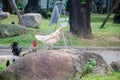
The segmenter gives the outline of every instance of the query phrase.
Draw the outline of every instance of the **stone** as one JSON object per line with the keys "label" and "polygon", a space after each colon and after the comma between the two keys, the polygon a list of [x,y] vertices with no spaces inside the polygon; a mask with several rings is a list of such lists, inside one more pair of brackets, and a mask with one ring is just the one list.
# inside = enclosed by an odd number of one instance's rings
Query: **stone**
{"label": "stone", "polygon": [[0,20],[2,20],[8,18],[10,14],[8,13],[10,12],[4,12],[0,11]]}
{"label": "stone", "polygon": [[120,72],[120,60],[116,61],[115,61],[110,64],[113,70],[118,71]]}
{"label": "stone", "polygon": [[[107,64],[100,55],[90,52],[82,52],[78,50],[68,49],[63,49],[61,50],[46,50],[40,51],[33,53],[30,54],[20,58],[17,60],[11,65],[7,67],[5,71],[0,72],[0,80],[80,80],[80,78],[83,74],[86,68],[88,62],[90,58],[94,58],[96,60],[97,64],[94,66],[96,66],[93,71],[93,72],[95,71],[94,75],[95,74],[103,74],[101,75],[108,73],[106,72],[110,72],[107,70],[110,70]],[[97,69],[100,68],[100,70]]]}
{"label": "stone", "polygon": [[16,36],[23,34],[27,32],[26,27],[20,25],[10,24],[0,24],[0,38],[5,38],[9,37]]}
{"label": "stone", "polygon": [[26,13],[28,14],[24,14],[22,17],[24,23],[26,27],[28,27],[39,28],[41,23],[42,16],[40,14],[36,13]]}

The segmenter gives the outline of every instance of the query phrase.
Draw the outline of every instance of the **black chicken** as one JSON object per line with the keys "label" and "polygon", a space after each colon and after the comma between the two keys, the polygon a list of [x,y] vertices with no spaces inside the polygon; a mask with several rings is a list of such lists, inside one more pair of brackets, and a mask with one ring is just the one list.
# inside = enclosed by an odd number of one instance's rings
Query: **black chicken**
{"label": "black chicken", "polygon": [[[17,42],[13,42],[13,44],[11,46],[12,52],[14,57],[15,56],[19,56],[19,55],[22,51],[22,49]],[[13,59],[13,63],[15,60],[16,59]]]}
{"label": "black chicken", "polygon": [[[19,56],[19,55],[22,51],[22,49],[17,42],[13,42],[11,46],[12,52],[14,57],[15,56]],[[10,61],[8,59],[6,62],[6,67],[10,65]],[[13,63],[15,60],[15,58],[13,58]]]}

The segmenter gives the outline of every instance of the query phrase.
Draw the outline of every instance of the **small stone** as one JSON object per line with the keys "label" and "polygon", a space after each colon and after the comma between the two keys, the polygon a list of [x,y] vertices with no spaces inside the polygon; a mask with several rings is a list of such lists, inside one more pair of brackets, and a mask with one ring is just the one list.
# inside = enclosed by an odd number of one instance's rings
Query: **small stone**
{"label": "small stone", "polygon": [[8,13],[10,12],[4,12],[0,11],[0,20],[2,20],[8,18],[10,14]]}
{"label": "small stone", "polygon": [[113,69],[113,70],[118,71],[120,72],[120,60],[116,61],[115,61],[110,64]]}

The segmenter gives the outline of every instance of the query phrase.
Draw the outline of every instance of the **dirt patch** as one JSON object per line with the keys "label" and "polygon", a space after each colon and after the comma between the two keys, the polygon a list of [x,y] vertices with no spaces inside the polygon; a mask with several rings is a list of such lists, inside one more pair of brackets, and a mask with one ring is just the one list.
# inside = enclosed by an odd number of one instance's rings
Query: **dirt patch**
{"label": "dirt patch", "polygon": [[1,59],[0,57],[0,64],[5,61],[5,59]]}
{"label": "dirt patch", "polygon": [[108,41],[111,41],[120,42],[120,38],[113,36],[109,37],[106,37],[107,42]]}

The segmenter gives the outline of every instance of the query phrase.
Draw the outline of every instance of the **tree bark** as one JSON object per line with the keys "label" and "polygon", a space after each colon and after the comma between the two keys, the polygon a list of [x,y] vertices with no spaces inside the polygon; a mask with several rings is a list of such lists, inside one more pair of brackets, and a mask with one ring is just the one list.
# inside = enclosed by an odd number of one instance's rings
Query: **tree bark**
{"label": "tree bark", "polygon": [[[120,2],[120,0],[115,0],[115,3],[110,12],[107,16],[104,21],[100,27],[100,28],[104,28],[104,26],[109,18],[113,12],[118,6]],[[114,18],[115,20],[115,17]]]}
{"label": "tree bark", "polygon": [[47,11],[46,11],[48,14],[49,10],[49,0],[47,0],[47,7],[46,5]]}
{"label": "tree bark", "polygon": [[81,38],[91,38],[92,36],[92,32],[91,28],[90,19],[91,5],[91,1],[93,0],[68,0],[69,14],[70,16],[69,17],[70,21],[69,19],[70,27],[70,31],[74,34]]}
{"label": "tree bark", "polygon": [[24,12],[27,13],[40,13],[40,9],[39,2],[41,0],[28,0],[28,2],[25,8]]}
{"label": "tree bark", "polygon": [[120,24],[120,2],[119,0],[119,5],[117,9],[116,10],[115,14],[113,18],[113,22],[116,23]]}
{"label": "tree bark", "polygon": [[16,4],[14,0],[9,0],[9,2],[15,11],[17,15],[19,20],[19,24],[24,26],[24,23],[20,14],[17,8]]}

